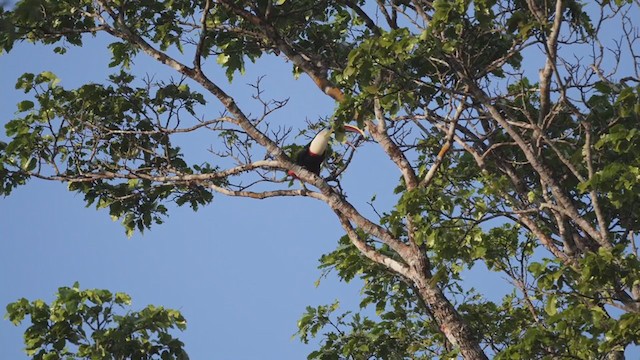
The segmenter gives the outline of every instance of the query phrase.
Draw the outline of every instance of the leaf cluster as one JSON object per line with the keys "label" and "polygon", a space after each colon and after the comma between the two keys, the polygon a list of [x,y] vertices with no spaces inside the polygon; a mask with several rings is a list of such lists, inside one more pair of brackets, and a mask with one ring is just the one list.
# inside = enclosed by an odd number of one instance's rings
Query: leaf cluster
{"label": "leaf cluster", "polygon": [[81,290],[76,282],[72,287],[59,287],[55,300],[50,305],[41,300],[30,301],[24,298],[7,305],[7,313],[5,317],[15,325],[19,325],[28,317],[31,324],[24,333],[25,348],[26,354],[34,359],[165,359],[188,359],[183,343],[171,334],[172,329],[186,330],[186,322],[179,311],[150,305],[139,311],[122,311],[132,304],[130,295],[98,289]]}
{"label": "leaf cluster", "polygon": [[24,114],[5,124],[6,133],[13,139],[0,147],[0,174],[4,183],[3,194],[8,195],[14,187],[24,183],[31,176],[61,180],[74,178],[68,189],[82,193],[88,206],[95,203],[98,208],[107,208],[114,219],[122,218],[129,236],[136,228],[141,231],[155,223],[161,223],[168,209],[161,203],[172,199],[179,205],[187,204],[195,209],[212,201],[212,193],[203,186],[182,184],[157,184],[154,177],[178,174],[211,173],[216,170],[210,165],[188,166],[179,146],[173,144],[171,134],[181,125],[183,113],[195,116],[195,107],[205,104],[202,95],[192,91],[185,83],[149,84],[143,87],[131,87],[134,77],[124,72],[110,76],[111,85],[88,84],[69,91],[58,84],[58,78],[49,71],[36,75],[28,73],[19,78],[16,87],[34,96],[37,103],[27,100],[18,104],[18,114]]}

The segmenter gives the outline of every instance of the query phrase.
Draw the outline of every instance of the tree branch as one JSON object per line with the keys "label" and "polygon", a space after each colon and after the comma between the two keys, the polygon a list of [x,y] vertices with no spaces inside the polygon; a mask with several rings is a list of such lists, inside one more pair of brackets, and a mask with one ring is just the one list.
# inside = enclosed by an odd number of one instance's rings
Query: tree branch
{"label": "tree branch", "polygon": [[552,75],[555,67],[557,55],[558,38],[563,18],[564,5],[563,0],[556,0],[555,17],[550,33],[549,37],[546,43],[547,57],[544,69],[540,72],[540,109],[538,123],[543,124],[546,117],[549,112],[550,106],[550,84]]}
{"label": "tree branch", "polygon": [[528,161],[544,182],[549,185],[554,196],[569,217],[579,226],[602,246],[609,249],[613,246],[605,239],[601,238],[600,233],[580,215],[572,201],[563,192],[561,188],[551,174],[549,170],[538,156],[534,153],[532,149],[525,141],[518,132],[514,130],[499,110],[489,100],[486,94],[463,74],[458,74],[468,83],[471,94],[479,100],[487,109],[493,118],[510,136],[522,151]]}
{"label": "tree branch", "polygon": [[435,175],[443,160],[444,156],[450,148],[455,134],[455,129],[465,107],[466,96],[460,102],[456,110],[456,114],[454,116],[450,121],[449,128],[447,131],[444,144],[431,167],[425,176],[420,182],[419,186],[423,187],[427,187],[431,182]]}
{"label": "tree branch", "polygon": [[352,243],[360,252],[373,262],[380,264],[392,270],[398,274],[406,278],[409,278],[409,267],[405,264],[399,262],[381,253],[361,239],[350,223],[348,218],[339,212],[338,211],[334,211]]}

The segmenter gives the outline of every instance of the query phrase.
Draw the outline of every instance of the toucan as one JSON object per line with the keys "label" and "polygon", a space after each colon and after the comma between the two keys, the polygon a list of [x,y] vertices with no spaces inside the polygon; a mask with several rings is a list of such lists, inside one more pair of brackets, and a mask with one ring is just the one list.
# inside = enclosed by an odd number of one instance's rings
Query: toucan
{"label": "toucan", "polygon": [[[319,176],[321,165],[326,158],[327,148],[334,129],[325,129],[316,134],[316,135],[311,142],[298,152],[295,158],[295,163],[303,167],[307,170]],[[345,131],[358,133],[365,137],[365,132],[355,126],[344,124],[344,129]],[[289,170],[288,175],[296,177],[295,172]]]}

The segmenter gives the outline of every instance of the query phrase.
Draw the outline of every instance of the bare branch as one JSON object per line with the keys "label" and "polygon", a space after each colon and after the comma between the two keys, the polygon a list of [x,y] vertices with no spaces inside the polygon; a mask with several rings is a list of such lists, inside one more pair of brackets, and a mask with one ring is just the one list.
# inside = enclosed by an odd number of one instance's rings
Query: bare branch
{"label": "bare branch", "polygon": [[198,42],[194,56],[194,67],[196,72],[202,73],[201,60],[202,62],[202,53],[204,46],[205,41],[207,37],[207,17],[209,13],[211,6],[211,0],[206,0],[201,19],[201,29],[200,38]]}
{"label": "bare branch", "polygon": [[449,128],[447,131],[444,144],[431,167],[425,176],[420,182],[420,187],[425,187],[429,185],[434,177],[437,170],[441,164],[444,158],[444,156],[450,148],[454,138],[456,126],[465,107],[466,96],[460,102],[457,108],[454,117],[450,121]]}
{"label": "bare branch", "polygon": [[386,131],[386,121],[382,112],[378,99],[375,99],[374,104],[374,109],[377,121],[377,125],[370,121],[367,122],[369,131],[392,161],[396,164],[402,173],[408,189],[414,189],[418,184],[418,179],[411,165],[403,153],[388,135]]}
{"label": "bare branch", "polygon": [[[545,123],[543,122],[549,112],[550,106],[550,83],[552,74],[554,70],[557,56],[558,37],[563,18],[564,4],[562,0],[556,0],[555,17],[549,36],[545,45],[547,52],[547,57],[544,69],[540,73],[540,103],[539,124]],[[536,8],[535,1],[527,1],[534,11],[540,21],[542,16],[540,10]]]}
{"label": "bare branch", "polygon": [[351,241],[358,249],[361,253],[374,262],[382,265],[407,278],[409,277],[409,269],[407,265],[397,261],[379,252],[373,247],[369,245],[363,240],[359,236],[350,223],[347,217],[338,212],[335,212],[343,228],[347,233]]}

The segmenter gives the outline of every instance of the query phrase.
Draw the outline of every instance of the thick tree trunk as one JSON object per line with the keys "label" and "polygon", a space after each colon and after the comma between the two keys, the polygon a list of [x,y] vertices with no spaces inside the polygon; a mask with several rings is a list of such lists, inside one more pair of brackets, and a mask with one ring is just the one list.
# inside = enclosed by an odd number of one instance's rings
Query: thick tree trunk
{"label": "thick tree trunk", "polygon": [[439,287],[432,281],[431,270],[428,258],[417,246],[412,246],[411,250],[405,254],[405,259],[409,263],[410,270],[408,275],[417,290],[420,297],[429,307],[430,312],[448,341],[455,347],[459,348],[462,356],[465,360],[489,360],[480,345],[480,340],[474,336],[469,326],[461,317],[457,310],[451,303]]}
{"label": "thick tree trunk", "polygon": [[463,358],[467,360],[488,359],[488,358],[480,346],[479,341],[472,333],[467,323],[462,319],[457,311],[439,288],[430,284],[425,278],[416,281],[416,287],[420,296],[429,306],[432,313],[445,336],[455,347],[458,347]]}

